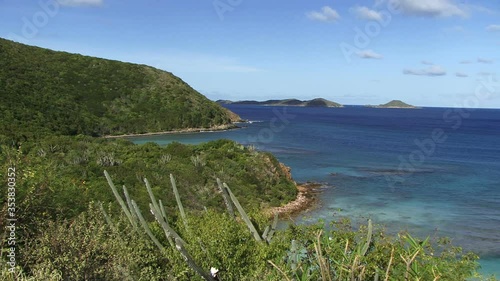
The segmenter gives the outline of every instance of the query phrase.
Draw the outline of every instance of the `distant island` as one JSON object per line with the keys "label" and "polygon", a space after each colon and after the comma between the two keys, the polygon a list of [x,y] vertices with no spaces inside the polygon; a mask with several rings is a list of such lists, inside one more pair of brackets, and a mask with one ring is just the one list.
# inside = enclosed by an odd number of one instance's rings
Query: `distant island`
{"label": "distant island", "polygon": [[230,104],[249,105],[253,105],[276,106],[289,106],[312,107],[344,107],[341,104],[321,98],[314,98],[316,99],[301,101],[303,100],[293,99],[272,100],[262,101],[257,101],[251,100],[239,101],[219,100],[215,101],[220,104]]}
{"label": "distant island", "polygon": [[377,105],[368,105],[365,107],[380,108],[392,108],[411,109],[419,109],[419,107],[413,106],[401,101],[402,100],[393,100],[385,104]]}

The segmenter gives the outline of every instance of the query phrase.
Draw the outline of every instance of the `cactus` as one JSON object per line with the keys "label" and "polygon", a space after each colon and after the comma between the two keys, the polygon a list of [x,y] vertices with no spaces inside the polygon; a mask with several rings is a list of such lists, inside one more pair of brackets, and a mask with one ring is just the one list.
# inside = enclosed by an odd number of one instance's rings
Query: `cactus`
{"label": "cactus", "polygon": [[256,241],[261,242],[262,242],[262,239],[257,231],[255,227],[252,223],[250,219],[240,204],[238,200],[231,191],[229,187],[224,183],[223,185],[227,190],[234,204],[239,212],[241,217],[243,220],[247,225],[250,231],[253,235]]}
{"label": "cactus", "polygon": [[[215,281],[215,279],[209,274],[203,271],[184,248],[185,242],[168,224],[166,214],[161,199],[157,202],[147,179],[145,177],[144,181],[149,195],[152,202],[149,205],[151,212],[164,231],[165,234],[171,245],[176,248],[185,260],[189,267],[190,267],[206,281]],[[127,204],[127,206],[116,189],[108,173],[105,171],[104,173],[109,184],[117,200],[125,213],[131,224],[135,227],[138,221],[151,240],[158,248],[163,253],[165,253],[165,248],[154,235],[148,225],[135,201],[130,199],[128,192],[125,186],[123,187]],[[171,177],[174,188],[174,193],[176,193],[176,199],[178,199],[178,203],[181,213],[185,215],[175,186],[175,182],[172,175]],[[100,204],[101,208],[108,223],[111,221]]]}
{"label": "cactus", "polygon": [[184,244],[185,244],[184,240],[177,233],[177,232],[170,227],[162,217],[160,211],[154,208],[153,204],[150,203],[150,209],[155,218],[160,225],[163,229],[167,238],[172,238],[179,241]]}
{"label": "cactus", "polygon": [[206,281],[217,281],[211,275],[204,272],[202,268],[197,265],[193,259],[185,249],[178,239],[175,239],[176,248],[180,253],[183,257],[187,264]]}
{"label": "cactus", "polygon": [[[159,213],[161,213],[161,211],[159,210],[163,209],[162,215],[165,217],[164,222],[170,228],[168,224],[168,222],[166,218],[166,212],[164,212],[164,209],[162,205],[161,209],[159,205],[156,201],[156,199],[152,191],[152,189],[147,178],[144,178],[144,182],[145,184],[152,203],[150,208],[152,213],[153,211],[153,209]],[[174,242],[169,234],[165,230],[165,228],[164,227],[164,231],[168,241],[171,246],[174,246]],[[157,202],[162,202],[160,201],[159,201]]]}
{"label": "cactus", "polygon": [[[113,232],[119,235],[119,232],[114,224],[111,220],[111,219],[105,210],[103,206],[102,202],[98,202],[97,204],[99,207],[107,223],[110,227]],[[121,241],[121,236],[120,239]]]}
{"label": "cactus", "polygon": [[269,231],[264,239],[265,239],[267,243],[270,243],[273,236],[276,230],[276,229],[278,222],[278,214],[277,211],[274,215],[274,219]]}
{"label": "cactus", "polygon": [[[123,185],[123,193],[124,193],[127,204],[129,210],[133,210],[133,206],[132,206],[130,197],[127,189],[125,185]],[[131,212],[133,218],[135,222],[135,228],[136,230],[138,223],[138,219],[136,215],[135,217],[135,212]]]}
{"label": "cactus", "polygon": [[136,214],[143,228],[150,238],[154,243],[160,250],[162,253],[166,250],[165,249],[163,246],[153,234],[151,231],[140,210],[135,202],[136,201],[131,200],[132,206],[133,206],[133,210]]}
{"label": "cactus", "polygon": [[163,204],[161,200],[158,200],[158,203],[160,207],[161,214],[164,220],[168,223],[166,212],[164,208]]}
{"label": "cactus", "polygon": [[180,253],[190,268],[192,269],[204,279],[208,281],[216,281],[211,275],[204,272],[202,268],[198,266],[194,260],[184,248],[185,242],[172,228],[170,228],[163,218],[161,214],[154,208],[153,204],[150,204],[150,208],[158,223],[160,224],[168,238],[173,238],[175,241],[175,247]]}
{"label": "cactus", "polygon": [[297,243],[295,239],[291,241],[291,245],[290,252],[288,256],[291,268],[294,272],[297,270],[299,262],[300,262],[300,257],[298,252]]}
{"label": "cactus", "polygon": [[137,228],[137,224],[135,220],[133,219],[131,211],[132,209],[129,210],[125,204],[123,200],[119,194],[107,171],[105,169],[104,173],[109,185],[111,188],[114,195],[122,209],[132,225],[135,227],[133,228]]}
{"label": "cactus", "polygon": [[172,155],[170,154],[163,154],[158,161],[159,163],[164,164],[165,164],[171,161],[172,157]]}
{"label": "cactus", "polygon": [[175,179],[172,174],[170,174],[170,178],[173,190],[176,200],[179,210],[181,217],[185,226],[186,230],[190,230],[189,229],[187,221],[187,218],[181,201],[180,198],[176,184]]}
{"label": "cactus", "polygon": [[262,236],[263,239],[269,244],[275,231],[277,226],[278,220],[278,213],[275,213],[274,215],[274,219],[272,224],[266,227]]}
{"label": "cactus", "polygon": [[233,209],[229,195],[227,191],[223,185],[219,178],[215,179],[217,180],[218,187],[221,193],[225,203],[226,207],[231,218],[235,218],[234,209]]}
{"label": "cactus", "polygon": [[152,191],[151,185],[150,185],[148,180],[146,179],[148,178],[144,178],[144,180],[143,180],[146,186],[147,191],[150,197],[150,199],[153,205],[156,210],[160,211],[160,209],[156,199]]}
{"label": "cactus", "polygon": [[366,241],[361,250],[360,254],[361,256],[365,256],[371,243],[372,235],[373,228],[371,219],[369,219],[368,222],[367,237]]}
{"label": "cactus", "polygon": [[[169,223],[168,222],[168,218],[167,218],[165,210],[161,200],[158,200],[158,204],[160,207],[161,214],[164,221],[167,226],[170,227]],[[174,242],[171,237],[167,236],[167,239],[170,245],[173,247],[175,246]]]}
{"label": "cactus", "polygon": [[264,231],[262,235],[262,238],[267,241],[267,237],[269,232],[271,228],[271,226],[267,226]]}

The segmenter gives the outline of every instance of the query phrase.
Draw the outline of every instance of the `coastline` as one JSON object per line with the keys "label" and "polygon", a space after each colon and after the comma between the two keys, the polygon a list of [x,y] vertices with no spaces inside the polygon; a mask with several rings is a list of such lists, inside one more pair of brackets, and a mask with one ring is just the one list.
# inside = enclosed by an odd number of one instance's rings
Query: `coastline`
{"label": "coastline", "polygon": [[[297,196],[295,199],[282,206],[276,207],[271,207],[263,211],[264,214],[272,217],[276,213],[281,217],[285,216],[292,217],[311,210],[318,206],[317,194],[321,191],[319,189],[324,185],[314,182],[307,182],[305,183],[296,183],[296,187],[298,191]],[[235,124],[250,122],[246,120],[240,120],[239,122],[235,122],[231,124],[227,124],[215,126],[208,128],[189,128],[167,131],[143,133],[116,135],[110,135],[102,136],[102,138],[111,139],[132,137],[151,136],[173,134],[193,133],[210,132],[223,131],[243,128]]]}
{"label": "coastline", "polygon": [[[115,138],[135,137],[146,136],[150,136],[170,134],[194,133],[208,132],[219,131],[223,131],[235,129],[239,129],[240,127],[234,124],[225,124],[223,125],[219,125],[207,128],[189,128],[181,129],[166,131],[146,133],[127,134],[119,135],[110,135],[102,136],[102,138],[110,138],[108,139]],[[244,123],[242,122],[234,122],[237,123]]]}
{"label": "coastline", "polygon": [[318,206],[318,202],[317,195],[320,191],[319,189],[323,186],[322,184],[310,182],[295,185],[299,191],[295,200],[289,202],[283,206],[277,207],[272,207],[264,211],[265,215],[273,216],[276,212],[283,220],[283,216],[292,217],[305,212],[312,210]]}

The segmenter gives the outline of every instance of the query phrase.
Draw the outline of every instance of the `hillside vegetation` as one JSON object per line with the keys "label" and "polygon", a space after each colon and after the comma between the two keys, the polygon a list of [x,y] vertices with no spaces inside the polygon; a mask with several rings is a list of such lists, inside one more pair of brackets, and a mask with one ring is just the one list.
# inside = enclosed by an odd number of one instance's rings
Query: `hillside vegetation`
{"label": "hillside vegetation", "polygon": [[231,123],[231,116],[228,111],[200,94],[179,78],[170,73],[147,66],[54,51],[25,45],[6,40],[0,38],[0,112],[3,116],[0,120],[0,134],[25,138],[37,137],[41,135],[54,134],[71,135],[82,134],[95,136],[166,131],[185,128],[204,128]]}
{"label": "hillside vegetation", "polygon": [[[138,202],[142,207],[147,195],[142,179],[147,177],[154,186],[154,190],[166,205],[175,206],[175,199],[171,196],[165,196],[170,188],[169,174],[175,175],[180,190],[184,195],[185,204],[189,209],[200,210],[204,207],[219,209],[223,208],[222,199],[217,193],[216,177],[233,186],[234,193],[241,197],[242,206],[250,210],[259,210],[274,206],[279,206],[295,198],[297,190],[286,167],[282,165],[270,153],[258,152],[228,140],[220,140],[194,146],[175,143],[163,147],[153,143],[137,145],[125,140],[113,140],[87,137],[56,136],[26,143],[17,151],[7,146],[1,146],[0,159],[7,159],[1,163],[3,171],[7,171],[9,165],[15,163],[18,171],[17,179],[18,200],[23,207],[22,212],[30,222],[46,214],[48,218],[70,218],[84,211],[90,201],[112,202],[114,197],[109,189],[103,174],[104,169],[119,180],[118,186],[125,185],[129,188],[131,195],[138,197]],[[7,194],[1,191],[0,202],[5,202]]]}

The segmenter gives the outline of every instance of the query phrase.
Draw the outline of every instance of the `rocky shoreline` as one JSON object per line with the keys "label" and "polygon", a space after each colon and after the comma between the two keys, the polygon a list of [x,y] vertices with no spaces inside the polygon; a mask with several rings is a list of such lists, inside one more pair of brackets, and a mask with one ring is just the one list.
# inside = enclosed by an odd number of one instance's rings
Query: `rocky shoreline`
{"label": "rocky shoreline", "polygon": [[240,128],[240,127],[234,124],[223,124],[225,125],[212,126],[214,127],[206,128],[190,128],[175,130],[158,132],[146,133],[129,134],[117,135],[111,135],[103,136],[103,138],[115,138],[132,137],[149,136],[169,134],[190,133],[210,132],[213,131],[222,131],[236,129]]}
{"label": "rocky shoreline", "polygon": [[296,199],[290,202],[283,206],[270,208],[264,212],[268,215],[271,216],[277,213],[282,220],[284,216],[292,217],[299,214],[313,209],[317,207],[318,200],[317,199],[317,195],[320,191],[320,188],[324,186],[320,183],[306,182],[308,183],[297,184],[298,193]]}

